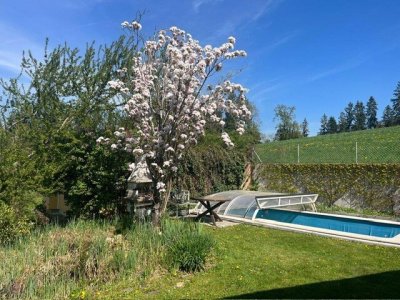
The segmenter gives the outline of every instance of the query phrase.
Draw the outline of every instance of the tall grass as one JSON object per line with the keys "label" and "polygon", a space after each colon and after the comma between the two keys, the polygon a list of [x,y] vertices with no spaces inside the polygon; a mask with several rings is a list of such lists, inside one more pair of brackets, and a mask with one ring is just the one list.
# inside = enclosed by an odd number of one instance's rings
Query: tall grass
{"label": "tall grass", "polygon": [[[0,248],[0,299],[68,299],[74,295],[78,298],[86,298],[85,294],[76,293],[83,290],[92,291],[106,282],[112,282],[127,276],[134,281],[140,282],[158,268],[164,268],[177,267],[183,270],[190,271],[202,269],[207,255],[212,245],[211,239],[199,229],[199,225],[176,221],[164,220],[160,231],[145,223],[136,223],[123,234],[115,234],[115,223],[88,221],[78,221],[72,222],[65,227],[50,226],[42,230],[35,231],[27,237],[19,240],[13,244]],[[198,267],[184,267],[177,258],[182,256],[191,258],[192,264]],[[207,244],[208,248],[202,246],[200,256],[194,242],[187,241],[199,241],[203,239],[210,240]],[[173,251],[178,244],[181,252]],[[202,258],[195,258],[196,254]]]}

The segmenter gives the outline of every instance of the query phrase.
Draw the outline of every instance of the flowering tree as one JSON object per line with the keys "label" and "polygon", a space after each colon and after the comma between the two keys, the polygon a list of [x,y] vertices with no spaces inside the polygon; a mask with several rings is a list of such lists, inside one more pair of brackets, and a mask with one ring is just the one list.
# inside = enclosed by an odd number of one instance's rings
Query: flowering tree
{"label": "flowering tree", "polygon": [[[171,27],[168,31],[161,30],[154,39],[144,42],[142,47],[133,60],[131,70],[123,69],[118,71],[120,76],[118,80],[108,82],[110,87],[117,90],[124,100],[125,104],[124,108],[132,121],[134,130],[129,131],[122,128],[115,132],[118,142],[110,146],[114,148],[123,147],[134,155],[137,162],[139,157],[145,157],[153,182],[154,203],[153,214],[153,223],[158,224],[159,216],[165,210],[171,188],[172,180],[178,169],[181,157],[190,146],[196,144],[200,136],[204,135],[206,122],[212,122],[221,128],[221,137],[228,147],[234,146],[229,136],[224,130],[224,123],[223,119],[226,113],[234,117],[236,121],[236,129],[239,134],[244,133],[245,121],[251,117],[251,113],[245,104],[245,90],[240,84],[236,84],[226,80],[213,86],[208,84],[210,77],[221,70],[225,61],[239,57],[247,56],[244,50],[234,50],[235,38],[230,36],[227,42],[215,48],[209,45],[203,47],[186,32],[176,27]],[[136,33],[141,29],[141,25],[136,21],[131,23],[123,22],[122,26]],[[231,97],[238,97],[241,103],[233,102]],[[99,138],[100,143],[106,139]]]}

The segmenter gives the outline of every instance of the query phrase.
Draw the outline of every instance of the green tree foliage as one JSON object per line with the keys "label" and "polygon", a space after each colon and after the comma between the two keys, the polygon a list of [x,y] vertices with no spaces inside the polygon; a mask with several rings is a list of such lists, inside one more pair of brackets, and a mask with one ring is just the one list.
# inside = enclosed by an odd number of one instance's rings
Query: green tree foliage
{"label": "green tree foliage", "polygon": [[378,109],[376,100],[371,96],[368,101],[366,107],[367,128],[369,129],[376,128],[378,125],[377,113],[377,109]]}
{"label": "green tree foliage", "polygon": [[354,107],[354,121],[353,130],[364,130],[366,127],[366,119],[365,108],[363,102],[359,101],[357,101],[355,106]]}
{"label": "green tree foliage", "polygon": [[321,126],[320,128],[319,135],[324,135],[328,133],[328,118],[326,114],[322,114],[324,115],[321,118]]}
{"label": "green tree foliage", "polygon": [[[245,104],[252,114],[252,118],[246,122],[245,129],[246,129],[242,136],[238,135],[236,131],[236,125],[234,117],[227,113],[225,115],[223,119],[225,123],[224,130],[228,132],[231,137],[234,141],[235,147],[240,149],[251,148],[256,144],[260,143],[261,139],[261,135],[258,124],[257,119],[257,110],[255,106],[246,97]],[[207,133],[215,133],[220,135],[220,131],[217,131],[216,128],[209,125],[207,128]],[[241,101],[237,95],[232,94],[231,101],[236,104],[239,105]]]}
{"label": "green tree foliage", "polygon": [[390,105],[387,105],[384,110],[383,112],[382,119],[382,124],[384,127],[388,127],[394,125],[394,113]]}
{"label": "green tree foliage", "polygon": [[332,117],[329,117],[327,125],[327,133],[330,134],[337,133],[338,129],[338,127],[335,117],[331,116]]}
{"label": "green tree foliage", "polygon": [[344,112],[341,112],[338,119],[338,132],[345,132],[347,127],[347,121],[346,116]]}
{"label": "green tree foliage", "polygon": [[295,120],[295,107],[293,106],[278,105],[275,109],[275,116],[274,121],[278,121],[276,128],[275,140],[284,140],[293,139],[301,137],[302,133],[301,133],[299,124]]}
{"label": "green tree foliage", "polygon": [[303,137],[308,137],[309,133],[309,127],[308,122],[306,118],[305,117],[301,125],[301,132]]}
{"label": "green tree foliage", "polygon": [[40,193],[45,191],[39,187],[37,183],[43,179],[43,174],[36,167],[36,160],[33,156],[31,150],[24,145],[22,141],[0,127],[0,202],[6,205],[18,215],[33,220],[35,207],[42,201]]}
{"label": "green tree foliage", "polygon": [[[92,201],[95,192],[102,200],[96,199],[97,211],[117,199],[121,194],[117,180],[126,173],[120,168],[128,162],[126,156],[119,153],[99,153],[96,147],[96,136],[111,136],[117,123],[124,124],[123,117],[118,108],[121,104],[107,84],[116,74],[118,69],[128,67],[136,48],[134,40],[128,37],[122,37],[108,46],[101,46],[97,48],[92,43],[82,52],[65,44],[48,51],[47,42],[43,59],[36,58],[29,52],[23,57],[22,68],[25,78],[20,77],[9,80],[1,80],[0,84],[4,92],[5,101],[1,111],[4,131],[20,144],[22,155],[19,172],[29,172],[34,169],[40,176],[24,176],[32,182],[26,192],[39,192],[43,195],[55,192],[63,192],[67,194],[67,200],[78,203],[72,207],[82,208]],[[19,197],[22,207],[26,198]],[[27,79],[29,84],[22,84]],[[10,189],[10,183],[6,189]]]}
{"label": "green tree foliage", "polygon": [[353,127],[355,119],[354,112],[354,104],[351,102],[350,101],[345,109],[345,113],[346,123],[345,131],[351,131]]}
{"label": "green tree foliage", "polygon": [[399,81],[395,90],[394,91],[393,98],[391,99],[392,103],[393,115],[393,125],[400,125],[400,81]]}

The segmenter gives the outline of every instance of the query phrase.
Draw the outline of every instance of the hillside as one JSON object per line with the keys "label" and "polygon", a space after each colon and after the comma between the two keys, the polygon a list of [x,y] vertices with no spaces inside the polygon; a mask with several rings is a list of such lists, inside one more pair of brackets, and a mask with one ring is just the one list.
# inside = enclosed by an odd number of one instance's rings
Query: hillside
{"label": "hillside", "polygon": [[400,126],[360,131],[320,136],[304,138],[260,144],[256,146],[255,150],[262,162],[269,163],[354,163],[400,163]]}

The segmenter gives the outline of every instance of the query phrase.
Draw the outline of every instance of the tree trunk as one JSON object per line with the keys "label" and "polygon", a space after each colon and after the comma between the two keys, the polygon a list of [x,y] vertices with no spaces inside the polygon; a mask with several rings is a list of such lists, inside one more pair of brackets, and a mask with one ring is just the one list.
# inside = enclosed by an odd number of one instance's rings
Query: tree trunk
{"label": "tree trunk", "polygon": [[170,194],[172,189],[172,185],[173,183],[171,178],[167,183],[166,191],[164,196],[162,200],[161,210],[161,214],[164,214],[166,210],[168,202],[170,198]]}
{"label": "tree trunk", "polygon": [[160,204],[158,201],[157,204],[156,202],[152,208],[151,214],[152,222],[152,223],[155,228],[160,228],[161,226],[161,217],[160,208]]}

